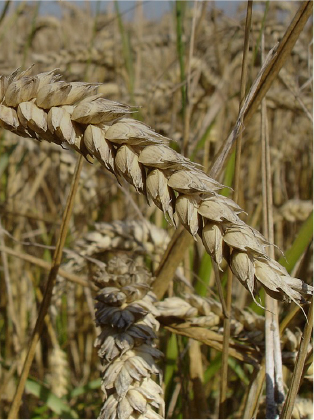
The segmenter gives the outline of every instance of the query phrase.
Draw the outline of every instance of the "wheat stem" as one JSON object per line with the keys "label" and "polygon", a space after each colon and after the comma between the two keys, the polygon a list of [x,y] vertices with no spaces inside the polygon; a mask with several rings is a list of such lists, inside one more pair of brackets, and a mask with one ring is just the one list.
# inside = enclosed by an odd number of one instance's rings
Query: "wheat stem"
{"label": "wheat stem", "polygon": [[308,321],[305,327],[297,359],[294,369],[292,381],[280,418],[284,419],[291,418],[292,413],[295,402],[300,385],[303,372],[304,366],[308,352],[308,346],[311,338],[313,325],[313,300],[312,298],[308,314]]}
{"label": "wheat stem", "polygon": [[32,363],[34,356],[35,356],[36,346],[39,340],[44,324],[44,320],[50,304],[53,288],[58,272],[61,261],[62,253],[72,212],[76,192],[78,187],[79,177],[83,162],[81,155],[78,160],[71,188],[63,218],[54,256],[51,270],[49,274],[44,296],[40,308],[38,316],[26,357],[23,368],[15,394],[12,403],[8,416],[8,418],[17,418],[18,412],[20,406],[25,385]]}
{"label": "wheat stem", "polygon": [[[222,359],[221,378],[220,403],[219,418],[226,418],[226,404],[227,396],[228,374],[228,361],[229,351],[230,329],[230,316],[224,318],[224,335]],[[249,50],[249,35],[251,26],[252,10],[253,2],[248,0],[245,28],[245,33],[243,51],[243,56],[241,74],[239,110],[240,113],[245,96],[247,77],[248,54]],[[233,198],[237,203],[239,196],[241,162],[242,140],[242,133],[241,131],[236,141],[236,156],[234,180],[234,189]],[[227,294],[226,299],[227,313],[230,314],[231,309],[232,291],[233,275],[231,269],[229,268],[228,272],[226,294]],[[243,125],[243,120],[241,120],[239,124]]]}

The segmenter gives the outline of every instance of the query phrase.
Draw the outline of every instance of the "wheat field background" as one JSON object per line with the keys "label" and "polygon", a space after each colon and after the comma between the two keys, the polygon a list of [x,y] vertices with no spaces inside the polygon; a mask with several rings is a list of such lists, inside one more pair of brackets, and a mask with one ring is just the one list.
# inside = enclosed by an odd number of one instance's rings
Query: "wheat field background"
{"label": "wheat field background", "polygon": [[[169,2],[170,11],[154,21],[145,17],[143,1],[133,2],[133,18],[128,20],[118,2],[108,2],[108,12],[102,12],[102,2],[59,2],[60,15],[43,14],[41,2],[3,2],[0,17],[0,208],[0,418],[194,418],[273,418],[269,393],[265,389],[270,350],[268,318],[271,311],[278,311],[277,341],[282,347],[273,351],[276,374],[280,373],[278,355],[282,357],[282,379],[277,377],[274,395],[275,411],[283,418],[312,418],[313,379],[310,290],[313,273],[312,250],[312,17],[306,20],[299,35],[291,24],[312,2],[240,2],[234,14],[226,14],[218,2]],[[240,100],[255,83],[269,51],[284,39],[290,29],[296,41],[260,102],[239,118]],[[85,90],[73,108],[68,96],[53,104],[51,92],[44,97],[27,94],[30,79],[47,84],[49,91],[59,95],[54,74],[73,86]],[[21,383],[26,356],[47,295],[48,277],[53,288],[25,384]],[[67,212],[69,217],[59,273],[54,280],[51,271]],[[236,138],[241,140],[241,164],[237,163],[234,146],[222,160],[221,153],[238,121]],[[93,121],[88,99],[93,93],[114,102],[105,102]],[[70,126],[70,134],[52,113],[62,111]],[[39,130],[36,112],[48,119],[48,127]],[[127,362],[127,354],[146,360],[136,367]],[[242,69],[246,38],[248,42],[245,84]],[[263,275],[265,260],[276,274],[274,287],[270,271]],[[264,73],[265,85],[279,69],[274,65],[268,74]],[[106,152],[96,145],[105,132]],[[113,373],[118,363],[123,372],[117,380]],[[271,247],[258,232],[262,232],[277,247]],[[72,207],[67,200],[77,186]],[[277,310],[272,301],[269,295],[279,300]],[[6,113],[16,112],[18,123]],[[115,318],[118,307],[126,311]],[[251,23],[246,18],[252,5]],[[86,159],[77,161],[79,151]],[[289,50],[289,39],[282,50]],[[246,258],[245,269],[239,258]],[[265,224],[274,235],[269,237]],[[276,259],[287,271],[275,264]],[[186,235],[182,225],[192,234]]]}

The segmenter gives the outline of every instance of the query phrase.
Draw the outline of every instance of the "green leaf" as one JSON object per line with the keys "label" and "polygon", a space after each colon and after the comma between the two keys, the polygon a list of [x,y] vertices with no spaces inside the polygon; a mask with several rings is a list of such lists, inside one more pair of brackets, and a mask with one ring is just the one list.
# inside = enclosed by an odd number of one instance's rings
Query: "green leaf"
{"label": "green leaf", "polygon": [[228,360],[228,364],[231,369],[235,372],[240,379],[245,385],[249,385],[249,381],[250,382],[247,376],[240,363],[239,363],[233,358],[229,357]]}
{"label": "green leaf", "polygon": [[49,388],[44,385],[33,379],[27,379],[26,384],[26,391],[40,399],[43,402],[56,414],[60,417],[65,418],[72,418],[76,419],[80,417],[78,415],[74,410],[69,407],[68,403],[61,399],[51,392]]}
{"label": "green leaf", "polygon": [[177,369],[177,361],[178,353],[177,338],[175,334],[171,334],[167,344],[166,357],[167,362],[164,377],[164,382],[166,390],[168,390],[168,387],[170,383],[174,373]]}
{"label": "green leaf", "polygon": [[305,251],[309,245],[313,237],[313,211],[303,224],[300,229],[297,236],[292,245],[286,252],[284,256],[279,259],[279,263],[285,267],[289,273],[290,273],[297,262]]}
{"label": "green leaf", "polygon": [[70,398],[76,398],[86,393],[91,390],[98,389],[101,387],[101,380],[100,378],[96,380],[94,380],[90,382],[84,386],[78,387],[72,390],[70,394]]}
{"label": "green leaf", "polygon": [[[226,187],[232,187],[234,175],[235,167],[235,151],[233,151],[228,160],[226,166],[223,183]],[[220,194],[224,196],[229,197],[231,192],[230,188],[223,188],[220,193]]]}
{"label": "green leaf", "polygon": [[6,149],[7,150],[3,153],[2,151],[0,158],[0,178],[6,169],[8,165],[10,156],[14,151],[16,148],[18,143],[17,143],[12,146]]}
{"label": "green leaf", "polygon": [[200,296],[205,296],[207,295],[208,285],[212,269],[212,260],[210,256],[205,252],[202,258],[199,271],[198,274],[199,279],[196,284],[195,289],[196,293]]}
{"label": "green leaf", "polygon": [[206,129],[205,132],[201,138],[197,143],[192,153],[191,154],[190,158],[193,162],[195,159],[196,155],[199,150],[203,150],[205,146],[205,144],[213,127],[215,123],[216,122],[212,122]]}
{"label": "green leaf", "polygon": [[219,353],[212,361],[211,359],[209,366],[204,373],[204,384],[207,384],[216,374],[219,370],[220,370],[222,361],[221,358],[221,353]]}

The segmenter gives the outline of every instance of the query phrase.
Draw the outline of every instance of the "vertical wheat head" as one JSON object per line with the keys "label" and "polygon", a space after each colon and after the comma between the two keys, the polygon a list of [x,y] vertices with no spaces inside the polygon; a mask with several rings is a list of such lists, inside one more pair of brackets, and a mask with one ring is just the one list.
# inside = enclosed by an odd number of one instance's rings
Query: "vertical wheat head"
{"label": "vertical wheat head", "polygon": [[160,373],[155,361],[161,357],[162,353],[153,345],[159,325],[155,318],[159,313],[154,304],[156,297],[150,290],[150,285],[153,279],[149,272],[126,257],[122,257],[111,259],[106,268],[100,270],[94,281],[101,289],[96,298],[97,302],[95,307],[96,317],[96,325],[101,327],[101,333],[97,338],[95,344],[98,349],[98,354],[102,361],[103,368],[102,375],[102,389],[105,395],[105,400],[99,418],[116,418],[120,419],[131,418],[163,418],[154,410],[159,409],[164,412],[163,390],[151,377]]}
{"label": "vertical wheat head", "polygon": [[175,224],[175,213],[188,231],[195,237],[200,236],[207,251],[220,267],[223,259],[227,261],[236,277],[253,294],[256,282],[260,282],[268,294],[277,299],[285,299],[302,302],[302,294],[312,294],[312,288],[298,279],[292,278],[282,266],[265,254],[265,247],[269,245],[265,239],[259,232],[245,224],[237,215],[243,211],[234,201],[216,193],[223,186],[207,176],[198,166],[169,147],[167,138],[163,137],[141,122],[128,118],[136,109],[130,106],[105,99],[102,94],[97,94],[98,85],[78,82],[68,83],[59,80],[59,76],[53,71],[31,76],[31,68],[21,73],[15,71],[10,75],[0,77],[0,123],[2,127],[21,136],[52,142],[72,148],[82,154],[88,160],[95,158],[118,178],[123,177],[148,199],[163,211],[168,221]]}

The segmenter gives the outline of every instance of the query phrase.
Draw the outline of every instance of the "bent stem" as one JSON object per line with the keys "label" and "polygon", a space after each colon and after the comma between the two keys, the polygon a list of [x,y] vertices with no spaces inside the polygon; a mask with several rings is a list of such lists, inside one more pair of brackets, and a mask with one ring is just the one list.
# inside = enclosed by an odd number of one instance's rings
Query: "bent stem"
{"label": "bent stem", "polygon": [[17,418],[19,409],[27,378],[34,358],[36,347],[40,337],[44,324],[44,320],[48,310],[52,296],[52,292],[58,272],[62,257],[62,253],[66,238],[73,207],[75,197],[79,182],[80,174],[83,162],[82,155],[78,159],[68,199],[64,213],[60,231],[55,251],[54,253],[52,266],[49,275],[42,303],[41,304],[38,316],[26,357],[23,368],[10,410],[8,415],[8,419]]}

